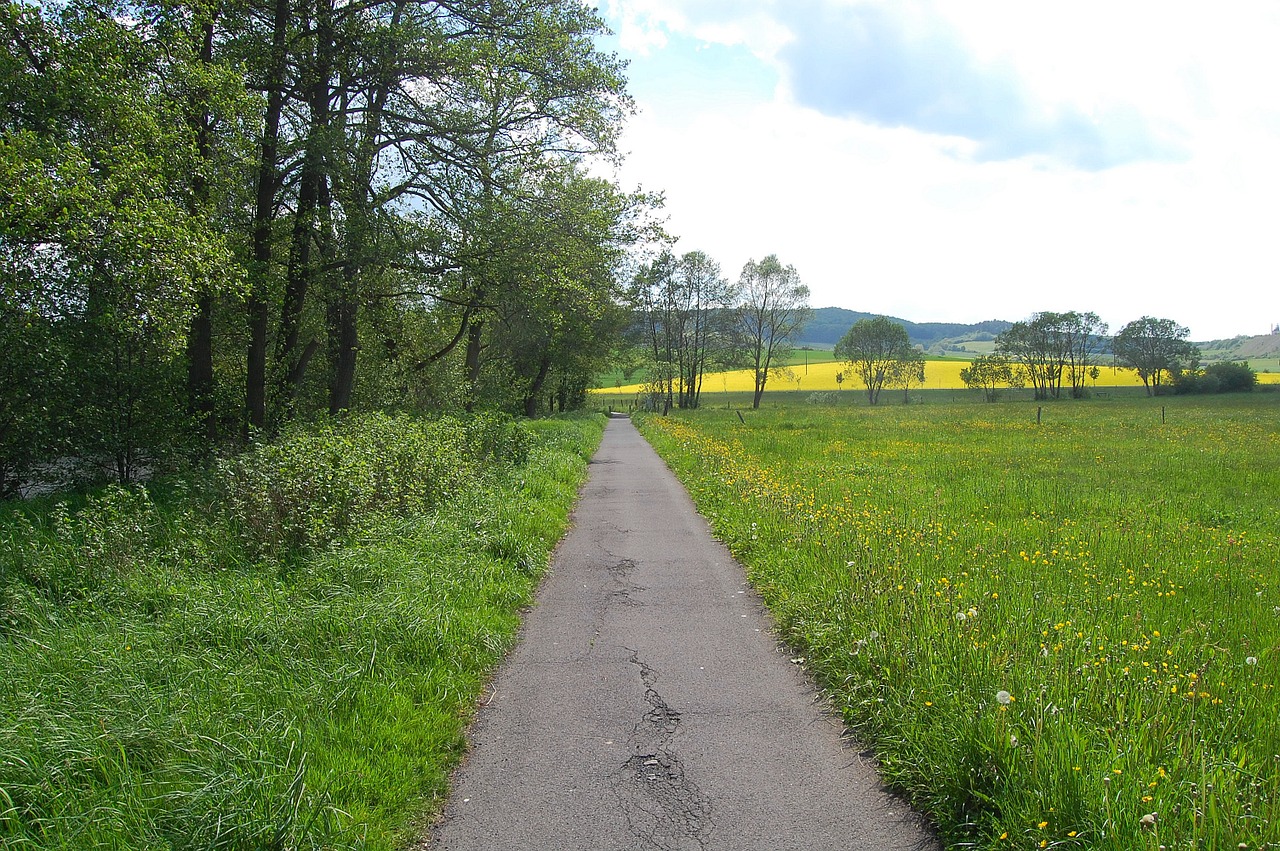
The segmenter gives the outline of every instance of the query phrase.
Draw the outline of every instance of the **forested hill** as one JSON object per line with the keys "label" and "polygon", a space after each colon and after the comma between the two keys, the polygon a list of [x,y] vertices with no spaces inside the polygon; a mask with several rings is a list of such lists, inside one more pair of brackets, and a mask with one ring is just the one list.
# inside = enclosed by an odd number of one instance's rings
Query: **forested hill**
{"label": "forested hill", "polygon": [[[801,334],[801,345],[833,346],[857,320],[873,318],[880,315],[834,307],[814,309],[813,317],[806,325]],[[1013,323],[1002,320],[991,320],[973,324],[932,322],[915,323],[893,317],[887,317],[905,326],[911,342],[927,348],[939,340],[981,333],[997,334],[1008,328]]]}

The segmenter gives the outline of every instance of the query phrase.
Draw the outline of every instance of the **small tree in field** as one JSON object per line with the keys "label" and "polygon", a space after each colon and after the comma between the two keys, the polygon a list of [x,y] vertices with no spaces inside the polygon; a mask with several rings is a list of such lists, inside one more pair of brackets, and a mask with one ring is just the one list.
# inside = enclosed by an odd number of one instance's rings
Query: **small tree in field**
{"label": "small tree in field", "polygon": [[794,266],[783,266],[775,255],[769,255],[759,262],[750,259],[743,268],[739,281],[739,300],[736,312],[738,330],[754,374],[753,408],[758,408],[770,373],[790,351],[792,340],[812,314],[808,305],[809,288],[801,283]]}
{"label": "small tree in field", "polygon": [[1175,379],[1183,372],[1196,369],[1200,354],[1197,347],[1187,341],[1190,331],[1172,320],[1143,317],[1124,326],[1112,341],[1112,350],[1121,365],[1134,368],[1143,382],[1148,396],[1161,394],[1165,377]]}
{"label": "small tree in field", "polygon": [[896,384],[907,365],[915,362],[919,354],[911,344],[905,326],[882,317],[857,321],[834,347],[836,357],[848,362],[852,370],[862,381],[866,388],[868,401],[873,405],[877,404],[880,392],[886,384]]}
{"label": "small tree in field", "polygon": [[924,352],[914,347],[910,347],[909,351],[905,352],[889,382],[891,386],[900,387],[904,394],[904,405],[909,403],[909,392],[912,387],[920,387],[924,385],[925,379],[925,359]]}
{"label": "small tree in field", "polygon": [[1020,371],[1004,354],[996,353],[975,357],[969,367],[960,370],[960,377],[967,387],[982,391],[986,402],[996,402],[998,389],[1002,384],[1011,387],[1022,386]]}

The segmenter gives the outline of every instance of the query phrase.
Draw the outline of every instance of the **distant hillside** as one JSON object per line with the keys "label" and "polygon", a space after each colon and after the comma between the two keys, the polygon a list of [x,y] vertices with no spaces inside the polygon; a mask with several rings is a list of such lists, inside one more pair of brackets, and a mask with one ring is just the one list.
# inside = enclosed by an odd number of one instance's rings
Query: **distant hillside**
{"label": "distant hillside", "polygon": [[[1010,321],[992,320],[971,324],[934,322],[916,323],[891,316],[887,318],[904,325],[911,341],[929,354],[965,358],[994,350],[994,337],[1012,325]],[[1203,362],[1246,361],[1258,371],[1272,371],[1280,369],[1280,331],[1265,335],[1245,336],[1194,343],[1201,350]],[[830,349],[856,321],[882,315],[832,307],[814,309],[813,317],[803,330],[798,345]],[[1110,340],[1104,340],[1104,348]]]}
{"label": "distant hillside", "polygon": [[[912,342],[927,349],[942,341],[961,338],[977,339],[985,335],[995,335],[1008,328],[1013,323],[1001,320],[991,320],[974,324],[930,322],[916,323],[893,317],[887,318],[904,325]],[[857,320],[873,318],[882,314],[867,313],[835,307],[815,309],[813,317],[803,330],[799,344],[826,347],[834,346]]]}

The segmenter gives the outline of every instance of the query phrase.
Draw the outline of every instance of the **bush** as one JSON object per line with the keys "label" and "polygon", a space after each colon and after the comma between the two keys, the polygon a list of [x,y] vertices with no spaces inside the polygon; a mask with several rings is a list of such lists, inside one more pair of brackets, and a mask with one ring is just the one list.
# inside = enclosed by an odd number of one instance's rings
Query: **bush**
{"label": "bush", "polygon": [[386,517],[429,510],[455,497],[464,485],[481,474],[483,461],[517,465],[526,459],[532,438],[521,425],[494,416],[426,421],[403,415],[365,414],[292,431],[274,444],[264,445],[220,465],[217,481],[225,512],[253,556],[315,550],[356,533]]}
{"label": "bush", "polygon": [[1257,382],[1257,373],[1244,362],[1224,362],[1210,365],[1201,371],[1186,371],[1175,377],[1173,385],[1175,394],[1205,394],[1229,392],[1248,392],[1255,389]]}
{"label": "bush", "polygon": [[838,394],[834,391],[817,391],[809,394],[806,400],[807,404],[814,405],[832,405],[836,404],[838,400]]}

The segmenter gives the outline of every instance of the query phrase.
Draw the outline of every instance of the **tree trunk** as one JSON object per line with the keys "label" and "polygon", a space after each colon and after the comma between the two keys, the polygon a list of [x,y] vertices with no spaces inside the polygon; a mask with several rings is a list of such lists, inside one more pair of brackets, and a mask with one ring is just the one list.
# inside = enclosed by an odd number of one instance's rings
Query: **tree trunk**
{"label": "tree trunk", "polygon": [[544,353],[539,363],[539,370],[532,381],[524,402],[525,415],[530,418],[536,417],[538,410],[538,400],[550,366],[550,357]]}
{"label": "tree trunk", "polygon": [[217,426],[214,393],[215,388],[212,345],[212,320],[213,296],[206,292],[198,297],[196,311],[190,325],[187,344],[188,366],[188,377],[187,386],[190,412],[198,423],[203,437],[211,443],[217,441]]}
{"label": "tree trunk", "polygon": [[273,22],[270,69],[266,83],[267,103],[264,119],[252,231],[252,285],[247,305],[249,341],[246,363],[246,436],[251,428],[260,428],[265,424],[266,406],[266,362],[268,327],[268,281],[272,256],[272,228],[279,177],[278,167],[280,130],[284,100],[284,84],[287,60],[287,33],[290,16],[290,0],[275,0]]}
{"label": "tree trunk", "polygon": [[[213,297],[205,288],[197,296],[196,309],[189,326],[187,341],[187,366],[188,410],[206,441],[212,443],[218,439],[214,395],[213,339],[212,328]],[[203,164],[209,159],[211,147],[211,117],[206,107],[193,105],[188,117],[195,126],[198,161]],[[191,178],[191,204],[193,211],[203,211],[208,203],[208,186],[199,167]],[[201,64],[211,65],[213,60],[214,24],[212,19],[201,27],[198,52]]]}
{"label": "tree trunk", "polygon": [[340,291],[332,297],[327,311],[330,360],[332,370],[329,397],[329,411],[332,416],[350,409],[358,350],[358,308],[354,293],[356,284],[354,279],[355,269],[349,264],[344,273]]}
{"label": "tree trunk", "polygon": [[473,411],[476,401],[480,371],[480,355],[482,350],[483,330],[483,321],[470,320],[468,324],[464,366],[465,397],[465,410],[469,413]]}
{"label": "tree trunk", "polygon": [[328,27],[317,27],[316,65],[307,88],[311,121],[303,167],[299,180],[299,192],[276,346],[277,375],[276,396],[281,421],[290,418],[308,364],[317,346],[312,342],[299,354],[300,336],[304,307],[316,273],[316,263],[313,256],[317,248],[322,264],[333,260],[332,205],[324,146],[330,121],[330,98],[331,34]]}

